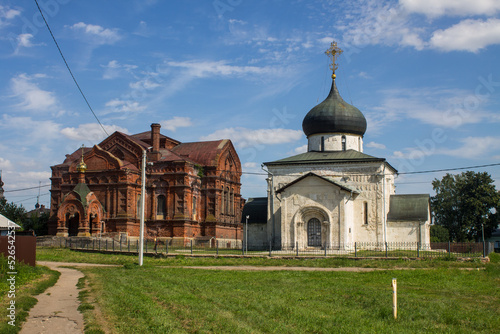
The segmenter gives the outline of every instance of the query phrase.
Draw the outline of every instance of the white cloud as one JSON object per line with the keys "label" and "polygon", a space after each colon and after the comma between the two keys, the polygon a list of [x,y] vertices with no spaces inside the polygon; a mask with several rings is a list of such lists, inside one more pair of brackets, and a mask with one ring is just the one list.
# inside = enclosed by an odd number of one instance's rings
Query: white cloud
{"label": "white cloud", "polygon": [[34,46],[31,41],[31,40],[34,36],[31,34],[20,34],[18,37],[18,47],[30,47]]}
{"label": "white cloud", "polygon": [[371,141],[373,142],[370,142],[364,145],[367,146],[365,147],[380,149],[386,149],[386,146],[380,143],[378,143]]}
{"label": "white cloud", "polygon": [[234,144],[240,148],[253,147],[251,146],[272,145],[293,142],[302,138],[303,132],[299,130],[283,129],[258,129],[254,130],[241,127],[237,127],[235,128],[229,128],[218,130],[213,133],[206,136],[203,136],[199,139],[203,141],[225,139],[230,139]]}
{"label": "white cloud", "polygon": [[423,0],[399,0],[399,3],[409,12],[419,13],[424,14],[430,17],[434,17],[446,15],[455,15],[459,16],[474,15],[486,15],[491,16],[500,11],[500,2],[496,0]]}
{"label": "white cloud", "polygon": [[9,170],[13,168],[13,166],[10,160],[5,159],[1,157],[0,158],[0,170],[5,170],[9,169]]}
{"label": "white cloud", "polygon": [[175,132],[177,128],[182,127],[188,127],[192,125],[191,119],[188,117],[180,117],[176,116],[172,118],[173,119],[160,121],[161,126],[166,129]]}
{"label": "white cloud", "polygon": [[255,162],[246,162],[243,164],[243,168],[253,169],[257,167],[257,163]]}
{"label": "white cloud", "polygon": [[201,78],[209,76],[238,76],[252,74],[271,74],[276,72],[276,69],[269,67],[245,66],[239,66],[229,65],[224,61],[189,61],[179,62],[171,61],[166,63],[173,67],[178,67],[186,69],[192,76]]}
{"label": "white cloud", "polygon": [[10,25],[10,21],[21,14],[20,10],[9,8],[11,7],[0,5],[0,28]]}
{"label": "white cloud", "polygon": [[22,100],[19,106],[23,109],[37,111],[44,111],[49,109],[55,107],[57,101],[53,93],[39,88],[36,83],[33,82],[33,79],[43,77],[43,75],[28,76],[27,74],[23,73],[11,79],[11,88],[15,96]]}
{"label": "white cloud", "polygon": [[[95,123],[88,123],[86,124],[79,124],[78,128],[70,127],[64,128],[60,131],[66,138],[77,141],[83,141],[98,142],[102,140],[108,136],[103,130],[99,124]],[[114,125],[103,125],[104,128],[109,135],[116,131],[128,133],[127,129]]]}
{"label": "white cloud", "polygon": [[[344,32],[341,44],[346,45],[358,46],[375,45],[380,44],[390,46],[398,45],[405,46],[411,46],[418,50],[422,50],[425,46],[425,42],[420,38],[420,34],[424,31],[421,27],[413,27],[408,17],[400,7],[391,3],[372,1],[368,1],[360,3],[351,16],[346,14],[347,20],[338,22],[338,28]],[[351,19],[356,16],[356,20]]]}
{"label": "white cloud", "polygon": [[306,144],[295,148],[292,152],[289,153],[291,154],[299,154],[307,152],[308,148],[308,145]]}
{"label": "white cloud", "polygon": [[123,72],[129,72],[137,68],[137,65],[121,64],[116,60],[110,60],[107,65],[102,65],[100,66],[104,68],[103,79],[114,79],[121,76]]}
{"label": "white cloud", "polygon": [[34,120],[29,117],[14,117],[4,114],[1,122],[0,123],[0,129],[3,129],[2,133],[7,130],[19,132],[19,137],[23,139],[19,141],[18,145],[23,145],[28,144],[32,145],[37,144],[46,144],[48,140],[56,139],[59,135],[60,125],[52,121],[46,121]]}
{"label": "white cloud", "polygon": [[468,19],[444,30],[438,30],[434,32],[430,40],[430,45],[434,48],[444,51],[464,51],[477,52],[489,45],[500,44],[500,19],[492,18],[485,21]]}
{"label": "white cloud", "polygon": [[384,98],[381,105],[374,108],[374,111],[367,111],[366,115],[371,133],[378,133],[389,123],[405,119],[414,119],[426,124],[429,124],[446,128],[456,128],[468,124],[476,124],[484,121],[495,122],[500,121],[500,118],[493,114],[485,112],[481,109],[489,101],[486,97],[479,95],[472,94],[472,92],[456,89],[430,88],[424,88],[422,89],[398,89],[382,91],[381,94]]}
{"label": "white cloud", "polygon": [[393,153],[393,158],[400,159],[406,159],[414,161],[422,161],[426,156],[439,155],[444,155],[467,159],[486,158],[490,157],[495,152],[500,150],[500,137],[485,136],[487,137],[467,137],[459,140],[462,145],[459,148],[453,149],[438,147],[433,143],[430,145],[420,143],[419,147],[410,147]]}
{"label": "white cloud", "polygon": [[461,139],[462,146],[456,149],[450,150],[440,150],[439,153],[452,156],[464,158],[481,158],[489,156],[492,153],[500,149],[500,137],[495,137],[488,136],[486,137],[469,137]]}
{"label": "white cloud", "polygon": [[83,33],[86,38],[89,38],[89,41],[93,44],[101,45],[108,44],[113,44],[122,38],[117,29],[104,28],[98,25],[87,24],[83,22],[79,22],[71,26],[70,29],[79,33]]}
{"label": "white cloud", "polygon": [[160,84],[151,78],[150,77],[146,77],[146,78],[140,80],[129,84],[130,88],[134,90],[152,90],[161,86]]}
{"label": "white cloud", "polygon": [[128,100],[113,99],[113,100],[107,102],[105,105],[107,107],[107,111],[103,114],[116,113],[131,113],[142,112],[145,108],[145,106],[141,106],[138,101]]}

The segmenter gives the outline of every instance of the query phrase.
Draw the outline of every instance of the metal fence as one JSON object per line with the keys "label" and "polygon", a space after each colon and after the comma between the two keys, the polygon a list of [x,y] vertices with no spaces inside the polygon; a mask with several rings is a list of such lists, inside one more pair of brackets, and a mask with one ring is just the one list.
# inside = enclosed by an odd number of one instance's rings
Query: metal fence
{"label": "metal fence", "polygon": [[[494,243],[424,243],[410,242],[406,243],[400,242],[362,242],[331,244],[315,247],[301,246],[297,243],[283,246],[279,250],[270,243],[261,247],[257,250],[248,250],[244,243],[239,247],[232,247],[226,242],[216,240],[210,243],[198,243],[192,240],[188,240],[180,246],[164,241],[156,241],[152,239],[144,239],[144,253],[152,255],[156,254],[175,255],[210,255],[214,256],[235,255],[275,256],[314,257],[345,257],[368,258],[378,257],[387,258],[444,258],[448,257],[461,258],[474,258],[485,257],[494,250]],[[139,240],[126,239],[119,241],[109,238],[104,239],[96,238],[61,238],[50,241],[51,245],[46,241],[40,242],[39,246],[65,247],[70,249],[122,253],[138,253],[139,247]]]}

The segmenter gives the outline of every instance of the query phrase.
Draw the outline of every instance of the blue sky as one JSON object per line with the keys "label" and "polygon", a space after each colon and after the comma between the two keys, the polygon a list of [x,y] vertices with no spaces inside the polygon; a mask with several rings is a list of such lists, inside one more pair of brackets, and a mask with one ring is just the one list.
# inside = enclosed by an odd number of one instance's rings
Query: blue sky
{"label": "blue sky", "polygon": [[[368,128],[364,138],[365,153],[386,159],[402,173],[447,168],[500,163],[500,65],[500,2],[495,0],[411,0],[385,1],[363,0],[343,1],[257,0],[115,1],[38,0],[66,59],[93,109],[109,134],[116,130],[131,134],[147,131],[153,121],[161,124],[163,134],[184,142],[229,138],[236,145],[245,173],[260,173],[261,163],[304,152],[307,141],[301,127],[303,118],[309,110],[325,98],[330,88],[330,72],[324,52],[334,38],[345,52],[340,56],[337,80],[340,93],[346,101],[359,108],[368,120]],[[33,0],[1,0],[0,5],[0,104],[0,167],[7,199],[31,209],[36,202],[37,189],[18,192],[11,191],[50,183],[50,166],[60,163],[82,144],[89,146],[99,143],[105,136],[74,84],[43,21]],[[397,193],[432,193],[431,181],[445,173],[401,174],[397,179]],[[266,195],[264,176],[244,173],[242,193],[245,198]],[[49,187],[41,187],[40,203],[49,206]],[[498,166],[477,170],[489,172],[499,184],[500,172]]]}

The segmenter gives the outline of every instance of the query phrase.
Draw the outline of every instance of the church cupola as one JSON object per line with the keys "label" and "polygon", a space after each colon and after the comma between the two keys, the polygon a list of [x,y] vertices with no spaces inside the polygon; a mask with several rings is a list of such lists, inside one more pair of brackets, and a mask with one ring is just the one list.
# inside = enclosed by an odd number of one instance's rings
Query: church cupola
{"label": "church cupola", "polygon": [[330,49],[325,52],[334,60],[330,66],[333,72],[332,77],[332,84],[330,92],[325,100],[311,109],[305,117],[302,124],[303,130],[308,139],[308,151],[337,151],[353,149],[362,152],[362,139],[367,127],[366,119],[359,109],[345,102],[340,95],[337,88],[335,80],[336,76],[335,71],[337,67],[336,58],[343,52],[333,41]]}

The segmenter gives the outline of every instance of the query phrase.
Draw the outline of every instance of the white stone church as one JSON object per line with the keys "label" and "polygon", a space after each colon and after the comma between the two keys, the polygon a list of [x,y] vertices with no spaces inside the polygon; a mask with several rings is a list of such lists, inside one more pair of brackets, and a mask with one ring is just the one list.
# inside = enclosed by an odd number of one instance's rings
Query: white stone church
{"label": "white stone church", "polygon": [[[430,214],[429,195],[396,195],[394,181],[397,170],[388,163],[385,158],[378,158],[363,153],[363,139],[367,126],[366,119],[359,109],[345,102],[339,94],[333,74],[332,87],[327,98],[308,112],[303,121],[302,128],[308,140],[308,152],[275,161],[264,163],[269,173],[268,182],[268,198],[253,203],[267,203],[267,222],[258,222],[250,216],[254,233],[261,229],[259,240],[265,235],[274,248],[288,249],[298,247],[298,249],[342,249],[354,247],[354,243],[417,242],[424,244],[430,243]],[[248,209],[244,209],[243,216],[252,215]],[[252,206],[250,199],[247,205]],[[251,241],[258,242],[253,237]]]}

